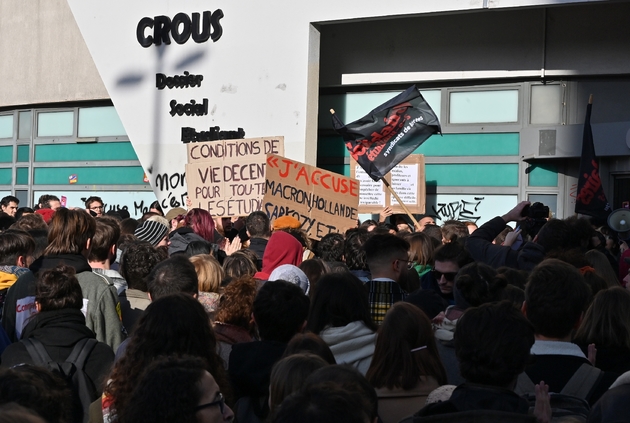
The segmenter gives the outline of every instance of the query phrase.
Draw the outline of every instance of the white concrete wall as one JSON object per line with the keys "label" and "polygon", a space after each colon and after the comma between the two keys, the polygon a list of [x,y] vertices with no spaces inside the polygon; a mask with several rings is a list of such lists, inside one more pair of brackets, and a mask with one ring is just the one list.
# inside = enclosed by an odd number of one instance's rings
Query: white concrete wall
{"label": "white concrete wall", "polygon": [[102,99],[110,98],[107,92],[68,5],[65,0],[0,0],[0,107],[16,106],[33,104]]}

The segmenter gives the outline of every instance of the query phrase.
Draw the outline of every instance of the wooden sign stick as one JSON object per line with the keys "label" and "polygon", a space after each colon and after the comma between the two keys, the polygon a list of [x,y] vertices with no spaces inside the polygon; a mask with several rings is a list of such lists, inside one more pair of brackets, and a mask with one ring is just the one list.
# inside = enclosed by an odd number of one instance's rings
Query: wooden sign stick
{"label": "wooden sign stick", "polygon": [[419,225],[418,221],[416,219],[412,214],[410,211],[402,201],[398,195],[393,189],[389,183],[387,182],[385,178],[381,178],[381,179],[384,184],[396,199],[399,204],[411,219],[413,221],[414,225],[414,229],[418,227]]}

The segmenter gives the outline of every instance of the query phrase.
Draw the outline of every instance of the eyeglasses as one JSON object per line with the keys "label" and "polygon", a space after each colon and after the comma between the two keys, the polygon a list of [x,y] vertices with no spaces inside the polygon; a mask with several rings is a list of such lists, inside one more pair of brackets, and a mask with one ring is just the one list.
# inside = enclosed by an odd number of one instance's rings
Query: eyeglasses
{"label": "eyeglasses", "polygon": [[91,207],[90,210],[96,211],[100,210],[102,211],[104,207],[102,206],[98,206],[94,207]]}
{"label": "eyeglasses", "polygon": [[396,259],[396,261],[402,261],[407,263],[406,267],[408,268],[406,269],[412,269],[414,262],[409,260],[403,259]]}
{"label": "eyeglasses", "polygon": [[224,414],[225,399],[223,395],[219,392],[217,395],[218,399],[212,402],[204,404],[199,405],[195,407],[195,412],[197,412],[203,409],[211,407],[217,405],[219,406],[221,414]]}
{"label": "eyeglasses", "polygon": [[437,281],[439,281],[443,275],[445,279],[450,282],[453,282],[457,274],[457,272],[442,272],[435,270],[433,270],[433,271],[434,276]]}

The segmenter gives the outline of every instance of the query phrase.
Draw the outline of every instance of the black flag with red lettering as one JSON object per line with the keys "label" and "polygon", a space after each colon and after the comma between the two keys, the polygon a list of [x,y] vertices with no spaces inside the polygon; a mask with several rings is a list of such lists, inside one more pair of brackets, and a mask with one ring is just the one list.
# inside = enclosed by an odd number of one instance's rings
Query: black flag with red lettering
{"label": "black flag with red lettering", "polygon": [[410,154],[432,135],[441,132],[440,124],[436,115],[416,87],[412,86],[400,94],[371,111],[368,115],[354,122],[344,125],[333,113],[333,127],[342,136],[351,155],[372,179],[379,180],[401,161]]}
{"label": "black flag with red lettering", "polygon": [[611,212],[611,208],[607,200],[603,190],[599,173],[599,163],[595,153],[593,138],[590,122],[592,104],[588,104],[587,109],[584,127],[583,139],[578,182],[577,194],[575,208],[574,212],[599,218],[606,219]]}

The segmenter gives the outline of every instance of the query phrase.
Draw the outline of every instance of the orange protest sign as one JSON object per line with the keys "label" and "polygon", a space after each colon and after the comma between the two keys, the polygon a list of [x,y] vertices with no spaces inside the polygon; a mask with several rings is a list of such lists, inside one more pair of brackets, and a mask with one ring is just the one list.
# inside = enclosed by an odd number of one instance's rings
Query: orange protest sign
{"label": "orange protest sign", "polygon": [[341,232],[356,226],[358,216],[359,182],[355,179],[319,168],[288,159],[277,155],[268,155],[266,173],[266,191],[263,201],[263,209],[272,220],[285,215],[295,216],[302,224],[302,228],[314,239],[319,240],[325,235],[332,232]]}

